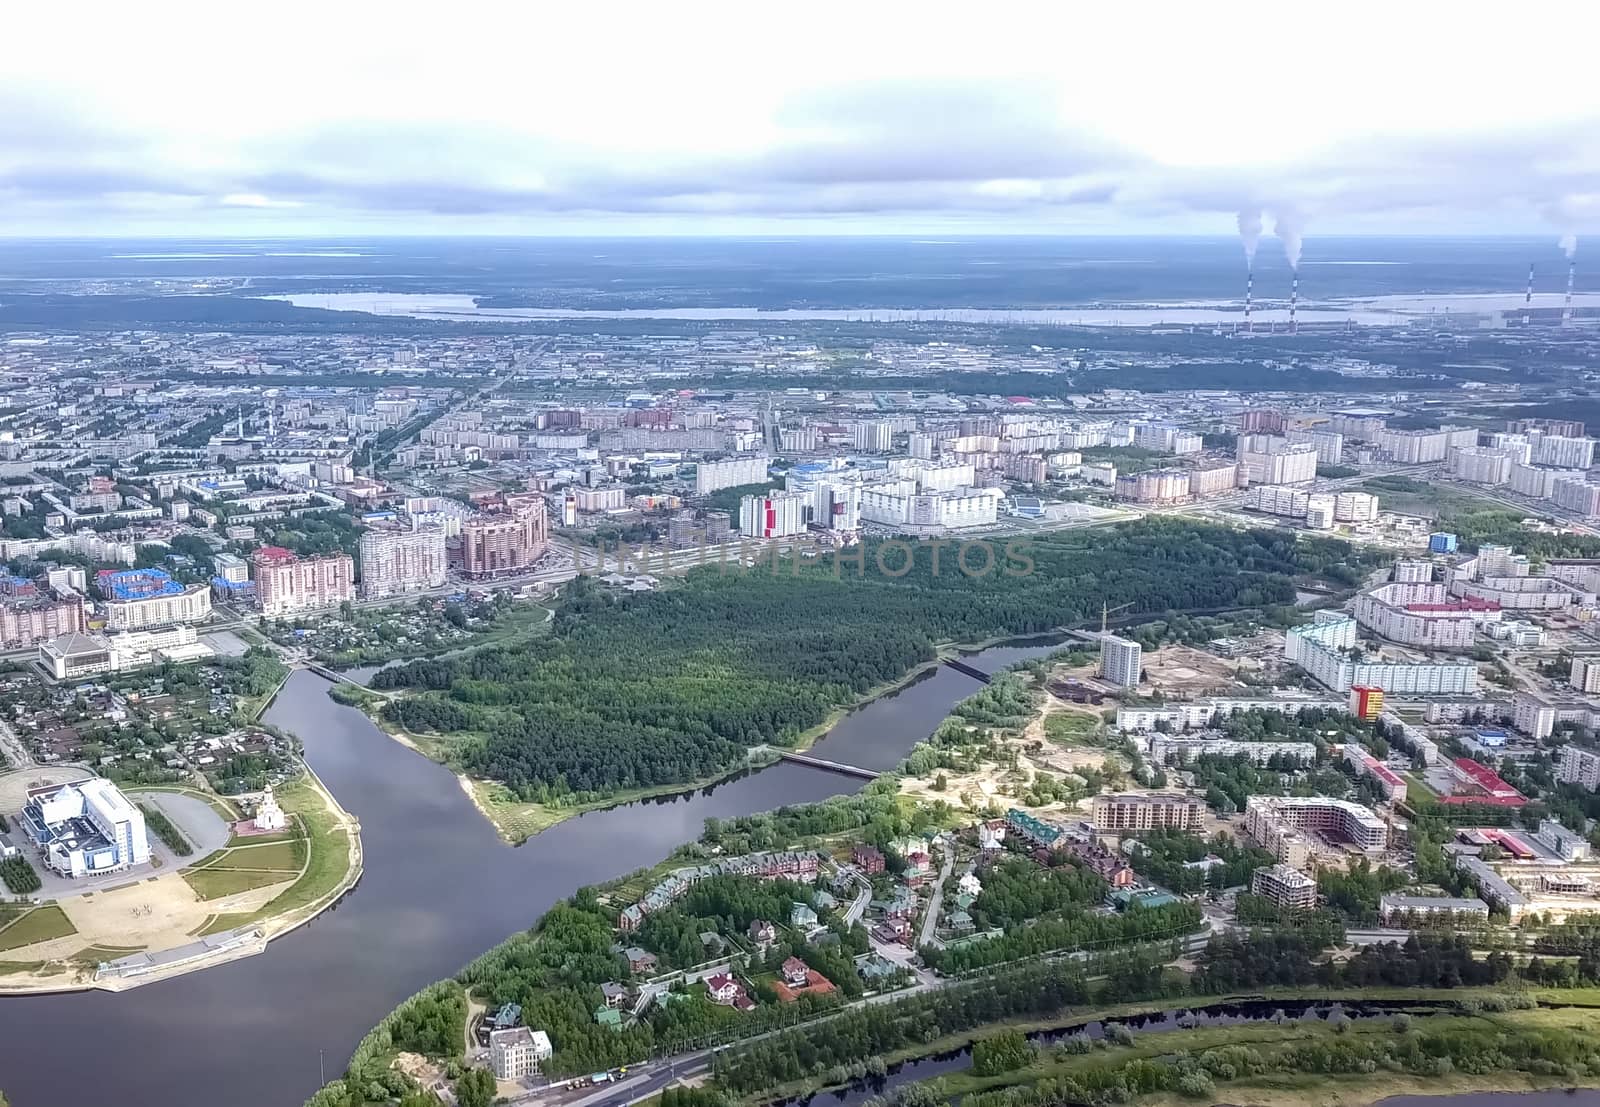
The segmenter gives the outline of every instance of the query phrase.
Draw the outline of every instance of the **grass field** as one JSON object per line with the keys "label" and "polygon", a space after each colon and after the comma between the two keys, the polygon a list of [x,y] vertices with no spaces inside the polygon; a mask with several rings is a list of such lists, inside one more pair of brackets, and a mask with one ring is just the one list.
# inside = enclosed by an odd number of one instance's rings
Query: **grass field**
{"label": "grass field", "polygon": [[17,917],[0,931],[0,950],[9,950],[75,934],[76,930],[61,908],[53,904],[47,904],[33,909]]}
{"label": "grass field", "polygon": [[297,874],[303,866],[305,848],[301,839],[260,845],[246,845],[221,851],[196,868],[208,869],[274,870]]}
{"label": "grass field", "polygon": [[1074,711],[1057,711],[1044,716],[1043,727],[1046,738],[1058,744],[1069,746],[1096,744],[1100,723],[1096,716]]}
{"label": "grass field", "polygon": [[[256,912],[219,914],[201,930],[203,934],[215,933],[301,910],[334,895],[351,875],[351,834],[328,808],[320,787],[305,778],[284,786],[276,792],[279,803],[287,813],[297,817],[308,833],[304,841],[307,855],[304,866],[291,884]],[[249,875],[236,870],[234,875]]]}
{"label": "grass field", "polygon": [[283,882],[295,876],[292,872],[206,868],[186,871],[182,875],[201,900],[215,899]]}

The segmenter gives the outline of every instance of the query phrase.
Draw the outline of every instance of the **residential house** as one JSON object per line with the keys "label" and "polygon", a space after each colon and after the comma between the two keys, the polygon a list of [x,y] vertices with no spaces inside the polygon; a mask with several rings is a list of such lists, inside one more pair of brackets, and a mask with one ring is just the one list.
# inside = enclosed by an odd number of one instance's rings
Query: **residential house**
{"label": "residential house", "polygon": [[781,965],[781,973],[785,982],[793,987],[800,987],[806,985],[810,968],[804,961],[792,956]]}
{"label": "residential house", "polygon": [[630,992],[629,988],[621,983],[613,982],[607,982],[599,986],[607,1007],[618,1007],[625,1003],[629,996]]}
{"label": "residential house", "polygon": [[757,919],[753,921],[748,929],[749,938],[759,947],[771,946],[776,940],[776,932],[774,924],[766,920]]}
{"label": "residential house", "polygon": [[630,947],[624,951],[624,956],[627,961],[630,973],[642,974],[654,971],[658,963],[658,957],[639,947]]}
{"label": "residential house", "polygon": [[852,863],[869,875],[878,874],[884,872],[886,862],[883,853],[875,847],[867,844],[856,844],[852,850]]}
{"label": "residential house", "polygon": [[807,904],[796,902],[791,904],[790,923],[792,927],[808,929],[817,925],[819,921],[817,913]]}

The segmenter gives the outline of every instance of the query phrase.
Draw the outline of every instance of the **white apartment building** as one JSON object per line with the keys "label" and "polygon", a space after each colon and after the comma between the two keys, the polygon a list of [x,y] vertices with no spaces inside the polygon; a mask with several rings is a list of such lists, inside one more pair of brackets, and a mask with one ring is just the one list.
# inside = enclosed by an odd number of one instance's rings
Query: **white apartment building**
{"label": "white apartment building", "polygon": [[1244,470],[1250,484],[1266,484],[1277,485],[1307,483],[1314,479],[1318,458],[1318,447],[1310,443],[1293,443],[1284,437],[1258,434],[1238,436],[1236,458]]}
{"label": "white apartment building", "polygon": [[805,493],[779,491],[775,489],[762,496],[748,495],[742,498],[740,504],[739,527],[741,536],[755,538],[779,538],[797,535],[806,530],[806,516],[809,497]]}
{"label": "white apartment building", "polygon": [[1101,678],[1122,688],[1135,688],[1139,683],[1141,674],[1142,648],[1138,642],[1107,634],[1101,637]]}
{"label": "white apartment building", "polygon": [[1198,737],[1194,738],[1176,737],[1157,734],[1150,737],[1149,750],[1150,761],[1163,766],[1185,762],[1193,758],[1205,755],[1215,755],[1225,757],[1248,757],[1254,764],[1264,765],[1279,757],[1287,757],[1303,764],[1314,762],[1316,757],[1316,745],[1308,742],[1272,742]]}
{"label": "white apartment building", "polygon": [[1600,486],[1584,480],[1569,478],[1559,478],[1553,481],[1550,497],[1557,505],[1585,516],[1600,515]]}
{"label": "white apartment building", "polygon": [[1532,443],[1532,460],[1534,464],[1581,470],[1588,470],[1594,463],[1595,440],[1587,437],[1569,437],[1536,433],[1530,436]]}
{"label": "white apartment building", "polygon": [[1164,828],[1174,828],[1185,831],[1198,831],[1204,824],[1206,806],[1201,798],[1183,793],[1155,792],[1151,793],[1119,793],[1099,795],[1093,799],[1091,809],[1091,825],[1098,831],[1115,833],[1147,831]]}
{"label": "white apartment building", "polygon": [[1346,705],[1341,700],[1302,697],[1266,699],[1207,699],[1156,706],[1118,707],[1115,726],[1123,733],[1141,733],[1155,730],[1163,722],[1171,731],[1179,732],[1207,726],[1241,712],[1253,710],[1273,711],[1288,715],[1298,715],[1307,709],[1344,710]]}
{"label": "white apartment building", "polygon": [[1576,690],[1583,693],[1600,693],[1600,655],[1575,655],[1572,660],[1569,672],[1569,681]]}
{"label": "white apartment building", "polygon": [[1561,748],[1556,767],[1557,779],[1563,783],[1575,783],[1591,790],[1600,789],[1600,753],[1598,753],[1569,744]]}
{"label": "white apartment building", "polygon": [[1378,514],[1378,497],[1370,493],[1354,491],[1340,491],[1335,494],[1335,520],[1341,522],[1367,523],[1376,521]]}
{"label": "white apartment building", "polygon": [[1542,740],[1550,736],[1556,721],[1556,710],[1550,703],[1537,695],[1519,691],[1513,696],[1513,726],[1519,731],[1537,740]]}
{"label": "white apartment building", "polygon": [[762,482],[767,479],[770,458],[763,454],[744,457],[734,457],[719,461],[701,461],[696,468],[696,495],[705,495],[727,488]]}
{"label": "white apartment building", "polygon": [[1425,430],[1394,430],[1385,428],[1378,431],[1373,439],[1378,448],[1389,455],[1394,462],[1406,464],[1421,464],[1445,460],[1450,444],[1450,435],[1441,429]]}
{"label": "white apartment building", "polygon": [[855,423],[853,434],[854,445],[857,450],[865,452],[886,453],[892,448],[893,428],[891,423],[879,421]]}
{"label": "white apartment building", "polygon": [[1563,479],[1582,481],[1585,475],[1583,470],[1542,467],[1514,462],[1511,468],[1509,482],[1512,491],[1535,498],[1550,498],[1556,480]]}
{"label": "white apartment building", "polygon": [[362,534],[359,546],[363,596],[377,598],[443,587],[447,577],[446,537],[442,527],[425,527],[415,530],[373,527]]}
{"label": "white apartment building", "polygon": [[1509,454],[1493,448],[1472,446],[1451,448],[1447,464],[1451,475],[1469,482],[1487,485],[1503,485],[1509,482],[1513,459]]}
{"label": "white apartment building", "polygon": [[1318,462],[1330,465],[1337,464],[1341,461],[1344,442],[1344,436],[1336,431],[1312,428],[1293,428],[1286,431],[1286,439],[1293,444],[1309,444],[1315,448]]}
{"label": "white apartment building", "polygon": [[1488,604],[1451,599],[1447,585],[1430,581],[1397,581],[1374,588],[1357,596],[1353,605],[1354,616],[1360,624],[1386,640],[1427,649],[1458,651],[1471,649],[1479,622],[1500,616],[1498,609],[1490,610]]}
{"label": "white apartment building", "polygon": [[1511,456],[1514,463],[1526,466],[1531,463],[1532,445],[1526,434],[1498,432],[1490,435],[1490,446]]}
{"label": "white apartment building", "polygon": [[211,594],[209,586],[203,584],[187,585],[179,592],[125,600],[109,600],[103,603],[107,630],[139,630],[160,628],[182,623],[202,623],[211,616]]}
{"label": "white apartment building", "polygon": [[1356,684],[1379,688],[1387,693],[1431,695],[1472,694],[1477,688],[1477,665],[1469,661],[1399,662],[1375,661],[1356,661],[1348,655],[1358,642],[1357,623],[1355,619],[1332,612],[1317,612],[1315,624],[1290,629],[1285,636],[1285,655],[1320,683],[1334,691],[1344,693]]}
{"label": "white apartment building", "polygon": [[880,524],[904,533],[919,534],[937,534],[952,530],[992,525],[997,521],[999,505],[1005,494],[998,488],[963,488],[945,492],[920,492],[911,479],[864,486],[861,495],[861,517],[863,521]]}

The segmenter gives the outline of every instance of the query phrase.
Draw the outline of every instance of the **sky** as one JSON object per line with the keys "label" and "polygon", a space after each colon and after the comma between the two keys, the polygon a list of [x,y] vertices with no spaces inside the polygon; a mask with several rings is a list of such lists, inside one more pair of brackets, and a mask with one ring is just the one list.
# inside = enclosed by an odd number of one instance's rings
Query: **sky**
{"label": "sky", "polygon": [[286,0],[270,5],[88,3],[12,6],[0,68],[0,235],[673,234],[839,233],[1228,234],[1259,217],[1266,233],[1600,234],[1600,84],[1579,55],[1600,31],[1600,6],[1591,3],[1270,5],[890,2],[514,4],[459,5]]}

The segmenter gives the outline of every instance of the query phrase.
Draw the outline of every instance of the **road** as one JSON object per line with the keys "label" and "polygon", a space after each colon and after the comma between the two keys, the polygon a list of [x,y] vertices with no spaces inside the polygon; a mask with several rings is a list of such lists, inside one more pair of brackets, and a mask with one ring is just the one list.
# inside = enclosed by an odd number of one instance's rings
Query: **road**
{"label": "road", "polygon": [[943,842],[944,861],[941,872],[931,891],[928,907],[918,937],[917,948],[921,948],[932,944],[941,909],[944,885],[952,873],[955,857],[955,850],[951,843]]}
{"label": "road", "polygon": [[0,721],[0,752],[6,767],[13,769],[24,769],[33,767],[35,763],[30,753],[7,722]]}

